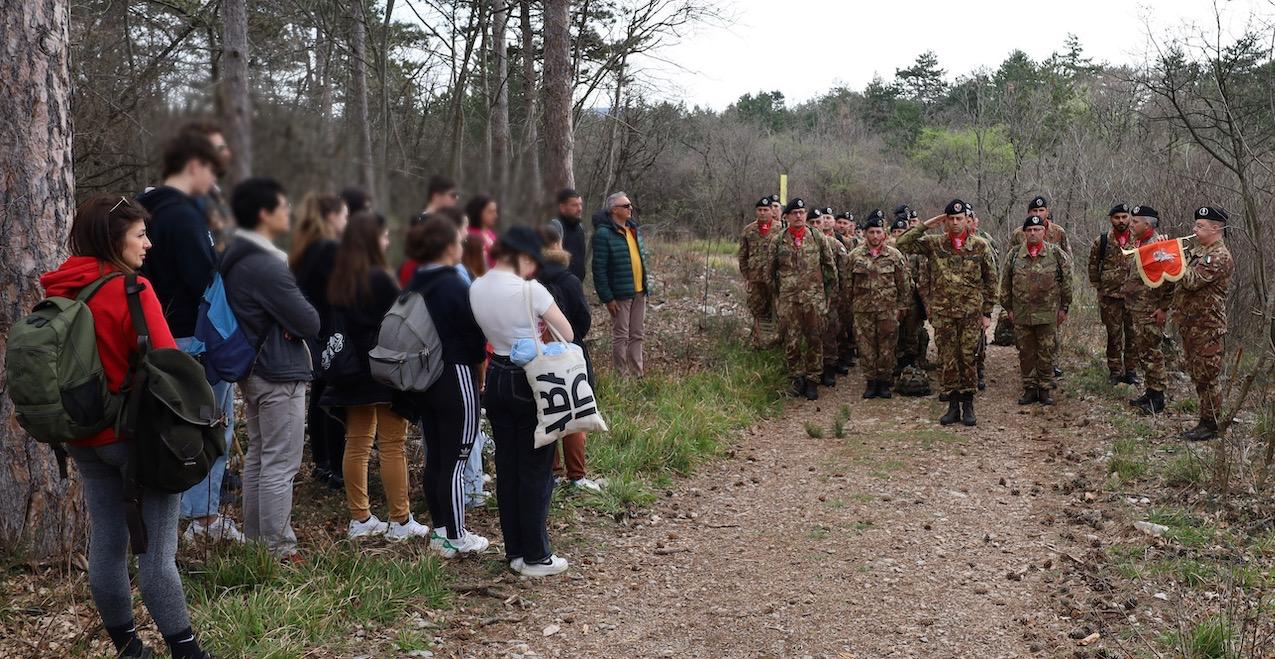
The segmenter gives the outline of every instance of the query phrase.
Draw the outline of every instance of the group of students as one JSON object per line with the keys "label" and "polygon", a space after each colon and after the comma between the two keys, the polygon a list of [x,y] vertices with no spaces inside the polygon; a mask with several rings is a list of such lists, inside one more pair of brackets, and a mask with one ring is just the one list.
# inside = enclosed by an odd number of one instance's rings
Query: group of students
{"label": "group of students", "polygon": [[[494,200],[478,196],[462,212],[456,185],[442,176],[430,180],[426,210],[410,222],[403,245],[408,264],[396,274],[389,267],[390,225],[361,190],[306,196],[295,232],[287,191],[273,178],[251,178],[236,184],[224,204],[216,183],[232,156],[217,125],[193,122],[175,133],[162,154],[163,183],[137,196],[97,195],[77,207],[69,242],[71,258],[40,279],[47,295],[70,296],[112,273],[138,275],[151,348],[176,348],[197,357],[206,349],[196,337],[201,302],[219,274],[229,308],[257,353],[250,373],[238,382],[248,439],[242,469],[243,532],[219,512],[226,458],[219,458],[204,481],[180,496],[146,490],[141,506],[150,538],[148,550],[138,557],[140,592],[174,658],[209,657],[193,632],[175,560],[179,519],[189,519],[185,537],[258,542],[287,565],[302,562],[291,521],[294,485],[308,428],[316,478],[347,494],[349,538],[420,539],[446,558],[485,551],[490,541],[466,528],[465,508],[483,501],[480,415],[485,411],[495,446],[496,489],[506,561],[512,570],[529,578],[560,574],[569,563],[552,552],[546,524],[558,460],[556,446],[534,447],[537,410],[526,375],[509,357],[514,342],[556,334],[582,347],[592,319],[573,261],[584,256],[564,249],[564,238],[583,252],[580,194],[565,189],[559,196],[560,216],[541,230],[515,226],[496,236],[499,208]],[[83,481],[90,523],[89,584],[104,625],[120,657],[153,657],[137,635],[132,613],[128,562],[129,536],[123,499],[130,444],[110,429],[68,447]],[[441,341],[444,373],[426,392],[393,390],[372,378],[367,355],[376,344],[382,318],[405,291],[421,294]],[[111,393],[124,390],[138,345],[121,277],[112,277],[89,300],[101,362]],[[420,424],[425,451],[423,488],[433,528],[416,520],[411,512],[405,438],[412,423]],[[586,491],[600,488],[584,474],[584,436],[565,437],[566,477],[557,481]],[[384,521],[372,512],[368,492],[368,463],[375,442],[389,511]],[[233,442],[234,396],[231,382],[214,382],[212,389],[226,424],[225,444]],[[291,234],[290,254],[275,245]]]}

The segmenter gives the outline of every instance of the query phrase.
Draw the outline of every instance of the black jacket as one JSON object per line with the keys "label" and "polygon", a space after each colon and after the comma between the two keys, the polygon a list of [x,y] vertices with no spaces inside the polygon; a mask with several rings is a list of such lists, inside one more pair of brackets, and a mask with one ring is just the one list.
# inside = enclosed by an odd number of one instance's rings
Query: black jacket
{"label": "black jacket", "polygon": [[205,290],[211,283],[218,263],[207,219],[196,203],[195,199],[172,187],[160,186],[143,193],[137,200],[152,214],[146,229],[152,245],[141,271],[152,283],[174,337],[180,338],[194,336],[197,312]]}
{"label": "black jacket", "polygon": [[569,269],[581,282],[585,280],[587,272],[587,241],[586,232],[581,219],[572,219],[559,216],[559,219],[563,226],[563,247],[570,255]]}
{"label": "black jacket", "polygon": [[584,341],[591,328],[592,319],[591,312],[581,281],[567,267],[568,256],[564,251],[545,250],[544,254],[546,262],[540,271],[538,279],[550,293],[572,328],[574,338],[572,342],[581,348],[585,356],[588,378],[591,385],[596,381],[591,359]]}
{"label": "black jacket", "polygon": [[339,244],[336,240],[320,239],[307,246],[293,270],[301,291],[320,315],[320,336],[327,337],[330,333],[330,306],[328,302],[327,290],[335,262],[335,257]]}
{"label": "black jacket", "polygon": [[223,275],[227,300],[248,340],[255,345],[260,341],[261,349],[251,373],[271,382],[311,381],[313,377],[309,347],[302,341],[318,336],[320,323],[318,314],[302,293],[281,252],[269,251],[262,246],[264,238],[241,230],[229,243],[223,256]]}
{"label": "black jacket", "polygon": [[331,305],[328,324],[331,332],[340,331],[344,336],[346,350],[353,350],[358,359],[359,373],[340,378],[324,377],[327,385],[321,400],[323,406],[340,407],[391,403],[394,390],[375,381],[371,376],[368,354],[376,345],[382,320],[394,303],[400,292],[393,276],[388,271],[376,270],[369,275],[368,288],[354,306]]}

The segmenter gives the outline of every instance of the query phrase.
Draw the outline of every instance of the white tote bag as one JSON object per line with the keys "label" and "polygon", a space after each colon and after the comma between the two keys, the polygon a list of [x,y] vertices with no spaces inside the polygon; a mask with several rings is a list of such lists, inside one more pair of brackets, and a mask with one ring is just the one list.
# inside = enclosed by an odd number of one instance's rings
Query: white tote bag
{"label": "white tote bag", "polygon": [[[538,417],[533,446],[539,448],[552,444],[563,436],[579,432],[608,431],[607,426],[599,411],[594,392],[588,381],[586,361],[582,352],[575,345],[556,355],[546,355],[538,336],[535,340],[537,356],[523,367],[532,391]],[[530,284],[526,284],[523,291],[533,332],[539,324],[532,307]],[[560,343],[567,343],[551,324],[546,323],[552,336]]]}

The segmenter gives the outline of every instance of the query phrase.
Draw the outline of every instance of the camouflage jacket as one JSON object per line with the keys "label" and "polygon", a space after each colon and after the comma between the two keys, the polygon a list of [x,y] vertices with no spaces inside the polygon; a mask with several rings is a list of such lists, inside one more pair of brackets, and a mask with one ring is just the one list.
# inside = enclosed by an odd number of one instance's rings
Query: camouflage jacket
{"label": "camouflage jacket", "polygon": [[911,302],[911,283],[908,271],[906,258],[898,249],[884,244],[874,257],[867,244],[858,247],[848,254],[849,288],[850,304],[855,314],[893,313],[900,309],[907,310]]}
{"label": "camouflage jacket", "polygon": [[967,236],[961,250],[956,251],[944,233],[928,233],[924,223],[909,230],[898,238],[898,249],[906,254],[917,254],[923,257],[928,267],[929,290],[926,304],[930,314],[947,317],[961,317],[979,314],[990,315],[996,303],[997,291],[997,274],[993,264],[991,244],[976,236]]}
{"label": "camouflage jacket", "polygon": [[839,237],[824,235],[828,240],[829,249],[832,251],[837,271],[836,286],[833,294],[835,302],[839,307],[844,307],[849,303],[851,281],[850,270],[850,262],[849,258],[851,251]]}
{"label": "camouflage jacket", "polygon": [[[1126,307],[1142,315],[1160,309],[1168,309],[1170,305],[1174,286],[1167,281],[1157,288],[1148,287],[1138,273],[1138,269],[1130,260],[1128,266],[1128,275],[1125,279],[1121,289],[1122,296],[1125,301]],[[1135,240],[1129,244],[1129,249],[1135,249],[1150,243],[1166,240],[1166,236],[1155,234],[1144,240]],[[1128,259],[1138,258],[1135,256],[1124,256]],[[1139,322],[1140,318],[1135,318],[1133,322]]]}
{"label": "camouflage jacket", "polygon": [[1189,253],[1187,267],[1182,278],[1176,285],[1173,297],[1173,307],[1178,317],[1177,324],[1183,327],[1184,319],[1188,319],[1192,330],[1218,330],[1225,332],[1227,326],[1226,311],[1226,300],[1230,281],[1234,268],[1234,262],[1228,249],[1221,239],[1211,245],[1194,245]]}
{"label": "camouflage jacket", "polygon": [[980,228],[976,230],[975,235],[982,238],[988,242],[991,247],[991,252],[994,266],[997,272],[999,272],[1001,255],[997,243],[990,234]]}
{"label": "camouflage jacket", "polygon": [[1038,256],[1031,258],[1026,244],[1010,250],[1002,273],[1000,286],[1001,307],[1013,313],[1015,325],[1048,325],[1056,322],[1058,310],[1068,310],[1072,301],[1073,278],[1071,258],[1058,245],[1046,243]]}
{"label": "camouflage jacket", "polygon": [[[1046,230],[1045,241],[1059,246],[1065,252],[1070,256],[1072,253],[1065,229],[1055,222],[1050,221]],[[1014,229],[1011,235],[1010,244],[1011,248],[1025,243],[1025,235],[1021,227]]]}
{"label": "camouflage jacket", "polygon": [[776,295],[777,304],[789,304],[812,305],[826,311],[828,300],[833,299],[838,284],[835,257],[827,240],[818,232],[807,227],[800,247],[790,231],[786,230],[776,235],[767,243],[768,255],[765,261],[764,279],[771,284]]}
{"label": "camouflage jacket", "polygon": [[758,222],[754,221],[745,227],[741,235],[738,256],[739,271],[746,281],[750,283],[760,283],[764,282],[766,243],[782,229],[778,222],[772,222],[770,230],[766,236],[762,236],[759,227]]}
{"label": "camouflage jacket", "polygon": [[[1106,251],[1103,255],[1103,235],[1094,240],[1090,250],[1088,261],[1088,279],[1100,296],[1111,298],[1123,298],[1122,289],[1130,274],[1129,270],[1133,267],[1131,258],[1123,254],[1122,248],[1113,229],[1104,234],[1106,238]],[[1132,236],[1126,242],[1127,247],[1132,247]]]}

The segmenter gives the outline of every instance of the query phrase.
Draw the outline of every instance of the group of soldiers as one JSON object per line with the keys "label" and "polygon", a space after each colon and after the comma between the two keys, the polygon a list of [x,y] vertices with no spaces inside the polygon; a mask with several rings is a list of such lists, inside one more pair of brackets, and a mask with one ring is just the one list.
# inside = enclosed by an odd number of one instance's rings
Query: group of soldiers
{"label": "group of soldiers", "polygon": [[[798,197],[781,206],[778,194],[757,201],[754,221],[746,226],[740,239],[739,266],[744,279],[755,344],[776,329],[792,374],[792,395],[817,400],[819,386],[835,386],[836,376],[848,374],[857,355],[865,382],[863,398],[891,398],[893,382],[904,369],[925,366],[929,339],[925,320],[933,327],[940,400],[949,404],[939,423],[977,425],[973,398],[983,389],[987,336],[997,304],[1018,348],[1023,392],[1017,403],[1052,405],[1058,375],[1058,327],[1067,320],[1073,296],[1073,258],[1066,231],[1053,220],[1045,196],[1031,198],[1023,225],[1013,231],[1003,260],[992,237],[980,229],[978,212],[961,199],[951,200],[940,214],[923,221],[905,204],[895,208],[892,222],[877,208],[857,223],[854,214],[809,206]],[[1216,437],[1222,350],[1226,328],[1225,301],[1233,264],[1222,238],[1228,215],[1219,207],[1207,206],[1195,211],[1195,241],[1177,284],[1146,282],[1131,251],[1166,238],[1158,233],[1159,215],[1152,207],[1118,204],[1109,213],[1111,230],[1094,240],[1088,260],[1089,281],[1096,287],[1107,338],[1106,357],[1112,383],[1145,384],[1145,393],[1129,402],[1144,413],[1157,414],[1165,407],[1166,371],[1161,345],[1166,321],[1175,313],[1188,358],[1187,367],[1201,400],[1199,423],[1183,436],[1199,441]]]}

